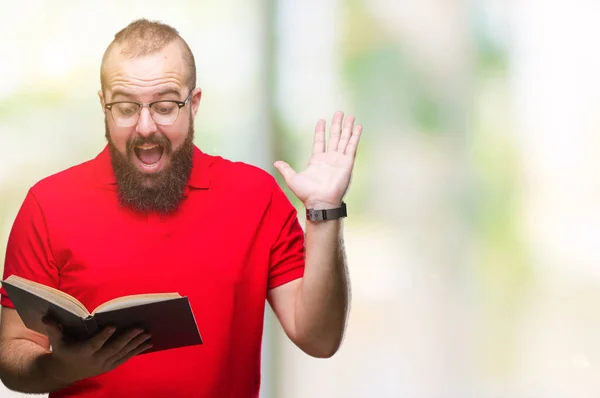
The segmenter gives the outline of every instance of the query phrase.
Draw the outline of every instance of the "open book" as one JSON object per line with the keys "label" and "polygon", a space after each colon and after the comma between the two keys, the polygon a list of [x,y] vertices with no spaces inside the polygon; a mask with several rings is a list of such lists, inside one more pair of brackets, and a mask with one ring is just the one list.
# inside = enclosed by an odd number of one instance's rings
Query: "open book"
{"label": "open book", "polygon": [[100,305],[90,313],[83,304],[73,297],[59,290],[11,274],[2,284],[24,323],[29,329],[45,334],[47,333],[41,319],[47,315],[62,325],[64,337],[81,341],[91,337],[108,325],[117,327],[115,335],[130,328],[140,327],[151,334],[151,342],[154,346],[141,354],[186,346],[202,344],[203,342],[187,297],[183,297],[176,293],[162,293],[125,296],[108,301]]}

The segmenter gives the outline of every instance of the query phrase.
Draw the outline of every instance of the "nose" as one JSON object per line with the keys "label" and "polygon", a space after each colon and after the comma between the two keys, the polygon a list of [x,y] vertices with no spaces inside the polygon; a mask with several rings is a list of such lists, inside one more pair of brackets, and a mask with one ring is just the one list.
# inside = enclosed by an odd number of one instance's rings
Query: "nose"
{"label": "nose", "polygon": [[140,111],[140,116],[137,125],[136,130],[138,134],[145,137],[149,136],[157,132],[157,126],[151,116],[150,109],[144,105]]}

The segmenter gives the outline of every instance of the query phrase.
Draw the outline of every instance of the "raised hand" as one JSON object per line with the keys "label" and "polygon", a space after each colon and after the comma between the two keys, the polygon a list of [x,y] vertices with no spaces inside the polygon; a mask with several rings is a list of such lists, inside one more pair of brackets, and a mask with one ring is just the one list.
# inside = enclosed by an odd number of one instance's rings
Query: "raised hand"
{"label": "raised hand", "polygon": [[352,115],[345,118],[343,112],[339,111],[334,114],[327,145],[326,144],[326,122],[322,119],[318,121],[315,130],[313,144],[313,151],[307,169],[300,173],[296,173],[286,162],[277,161],[274,165],[282,175],[291,191],[302,201],[306,208],[325,209],[339,207],[347,191],[350,181],[358,145],[362,131],[362,125],[354,125],[355,119]]}
{"label": "raised hand", "polygon": [[59,326],[52,322],[44,320],[52,350],[51,360],[52,364],[49,370],[49,376],[63,385],[69,385],[77,381],[104,373],[122,364],[134,356],[148,349],[153,345],[146,343],[150,335],[146,334],[140,329],[135,329],[124,332],[113,340],[109,341],[114,332],[114,328],[106,328],[90,339],[84,342],[71,343],[64,340]]}

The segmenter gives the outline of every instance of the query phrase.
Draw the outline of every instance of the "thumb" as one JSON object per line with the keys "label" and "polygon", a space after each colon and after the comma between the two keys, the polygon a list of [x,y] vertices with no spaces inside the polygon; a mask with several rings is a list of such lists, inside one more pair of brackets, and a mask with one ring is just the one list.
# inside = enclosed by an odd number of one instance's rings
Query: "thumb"
{"label": "thumb", "polygon": [[287,183],[296,173],[292,168],[290,165],[285,162],[281,161],[278,161],[274,163],[274,167],[278,170],[283,177]]}
{"label": "thumb", "polygon": [[62,333],[59,327],[56,323],[46,318],[42,320],[47,332],[48,337],[50,341],[51,346],[55,346],[59,344],[62,339]]}

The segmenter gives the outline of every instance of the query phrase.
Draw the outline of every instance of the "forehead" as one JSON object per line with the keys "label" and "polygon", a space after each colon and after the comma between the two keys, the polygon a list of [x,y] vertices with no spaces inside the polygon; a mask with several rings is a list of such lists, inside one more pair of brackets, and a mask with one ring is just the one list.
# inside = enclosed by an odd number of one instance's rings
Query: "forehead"
{"label": "forehead", "polygon": [[171,42],[161,50],[145,55],[132,57],[128,52],[124,51],[124,45],[115,45],[105,63],[104,67],[107,90],[111,91],[119,87],[135,90],[152,89],[166,84],[179,87],[185,86],[188,76],[181,48],[176,42]]}

